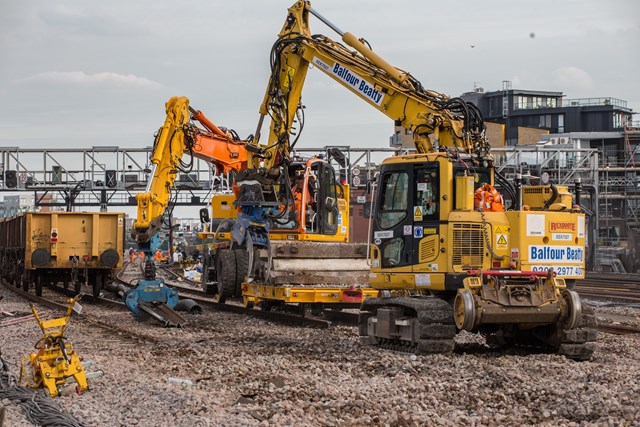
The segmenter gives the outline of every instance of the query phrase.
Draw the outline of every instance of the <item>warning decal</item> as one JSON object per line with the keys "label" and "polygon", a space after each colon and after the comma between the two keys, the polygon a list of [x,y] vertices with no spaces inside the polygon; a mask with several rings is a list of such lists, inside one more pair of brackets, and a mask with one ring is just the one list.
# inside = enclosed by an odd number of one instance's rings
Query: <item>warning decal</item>
{"label": "warning decal", "polygon": [[420,206],[414,206],[414,221],[422,221],[423,217],[422,207]]}
{"label": "warning decal", "polygon": [[508,245],[508,235],[506,234],[497,234],[496,237],[496,248],[501,249],[506,249]]}

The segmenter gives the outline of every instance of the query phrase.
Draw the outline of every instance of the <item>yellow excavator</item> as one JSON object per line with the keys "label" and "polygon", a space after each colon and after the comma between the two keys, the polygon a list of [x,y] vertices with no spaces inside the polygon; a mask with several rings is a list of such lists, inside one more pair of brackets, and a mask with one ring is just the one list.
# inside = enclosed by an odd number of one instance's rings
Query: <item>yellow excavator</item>
{"label": "yellow excavator", "polygon": [[[156,137],[150,159],[151,169],[145,191],[136,195],[138,208],[136,220],[133,225],[132,236],[145,256],[143,268],[144,276],[136,285],[124,294],[124,301],[132,313],[139,318],[150,316],[169,326],[180,326],[185,320],[172,310],[178,302],[178,292],[164,284],[163,280],[156,276],[153,254],[160,242],[158,233],[165,223],[167,210],[171,207],[170,201],[175,179],[178,172],[189,173],[192,167],[194,158],[199,158],[207,161],[214,165],[219,172],[224,173],[245,168],[247,163],[246,142],[241,140],[234,131],[218,127],[206,118],[203,113],[190,107],[187,97],[172,97],[166,104],[166,118]],[[184,162],[183,157],[187,154],[188,159]]]}
{"label": "yellow excavator", "polygon": [[[585,216],[566,186],[523,186],[519,176],[511,183],[495,170],[481,114],[475,105],[424,88],[414,76],[393,66],[374,52],[368,42],[338,28],[313,9],[309,1],[299,0],[288,10],[287,18],[271,51],[271,77],[260,111],[260,119],[255,139],[246,145],[249,167],[238,175],[239,199],[246,225],[240,238],[266,248],[264,207],[272,201],[273,187],[290,161],[290,153],[300,134],[291,142],[291,128],[296,121],[303,125],[301,95],[308,68],[317,68],[413,134],[416,153],[385,159],[377,178],[369,255],[371,266],[369,277],[371,286],[381,292],[379,298],[368,298],[362,303],[360,333],[366,342],[387,348],[424,353],[450,353],[455,349],[454,336],[461,330],[481,333],[497,344],[545,348],[574,359],[590,359],[595,347],[596,331],[595,316],[590,307],[583,306],[577,293],[570,289],[574,281],[585,276]],[[312,35],[309,26],[310,13],[337,32],[346,46],[323,35]],[[272,120],[268,143],[260,145],[260,129],[266,115]]]}

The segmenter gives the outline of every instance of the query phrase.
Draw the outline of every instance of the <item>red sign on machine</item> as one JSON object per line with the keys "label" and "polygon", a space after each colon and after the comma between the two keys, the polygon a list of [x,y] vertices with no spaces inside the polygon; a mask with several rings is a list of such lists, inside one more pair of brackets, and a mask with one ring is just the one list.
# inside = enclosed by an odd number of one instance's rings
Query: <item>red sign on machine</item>
{"label": "red sign on machine", "polygon": [[575,223],[571,222],[552,222],[551,221],[550,226],[551,231],[575,231]]}
{"label": "red sign on machine", "polygon": [[50,242],[53,243],[57,243],[58,239],[58,232],[57,228],[53,228],[51,229],[51,233]]}

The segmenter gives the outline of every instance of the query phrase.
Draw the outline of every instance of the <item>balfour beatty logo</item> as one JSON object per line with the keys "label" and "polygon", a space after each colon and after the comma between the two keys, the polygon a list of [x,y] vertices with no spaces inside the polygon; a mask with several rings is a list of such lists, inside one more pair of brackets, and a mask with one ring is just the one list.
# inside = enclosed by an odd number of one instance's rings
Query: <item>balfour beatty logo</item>
{"label": "balfour beatty logo", "polygon": [[529,248],[529,262],[546,262],[550,261],[571,262],[582,262],[584,259],[584,248],[577,246],[553,246],[531,245]]}
{"label": "balfour beatty logo", "polygon": [[374,85],[363,79],[347,68],[336,62],[332,68],[318,58],[314,58],[313,63],[321,68],[325,71],[332,74],[353,88],[357,92],[370,101],[379,106],[381,104],[383,97],[383,93],[375,89]]}
{"label": "balfour beatty logo", "polygon": [[575,231],[576,226],[575,223],[571,222],[551,222],[550,225],[551,231]]}

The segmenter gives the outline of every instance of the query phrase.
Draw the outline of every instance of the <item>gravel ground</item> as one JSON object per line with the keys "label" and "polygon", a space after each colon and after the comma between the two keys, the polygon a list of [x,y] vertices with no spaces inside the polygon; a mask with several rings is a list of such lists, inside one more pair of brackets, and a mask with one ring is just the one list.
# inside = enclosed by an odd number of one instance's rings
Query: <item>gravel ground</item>
{"label": "gravel ground", "polygon": [[[360,344],[356,328],[340,326],[326,331],[289,327],[236,315],[209,311],[201,316],[187,316],[190,323],[185,329],[164,329],[156,325],[136,322],[128,312],[85,304],[86,318],[71,320],[67,335],[79,354],[94,364],[89,370],[102,370],[105,375],[89,380],[91,390],[81,395],[70,393],[55,399],[64,409],[89,426],[279,426],[292,425],[319,426],[508,425],[640,425],[640,362],[637,358],[640,336],[600,334],[596,353],[591,362],[576,362],[557,355],[490,352],[474,334],[458,335],[459,350],[451,356],[417,356],[376,349]],[[17,361],[27,354],[41,334],[34,320],[0,329],[0,348],[17,376]],[[598,307],[598,317],[626,315],[629,324],[640,324],[640,309]],[[1,287],[5,300],[0,303],[0,311],[28,312],[28,304]],[[16,405],[3,401],[8,410],[5,426],[31,426]],[[191,380],[194,386],[168,383],[170,377]]]}

